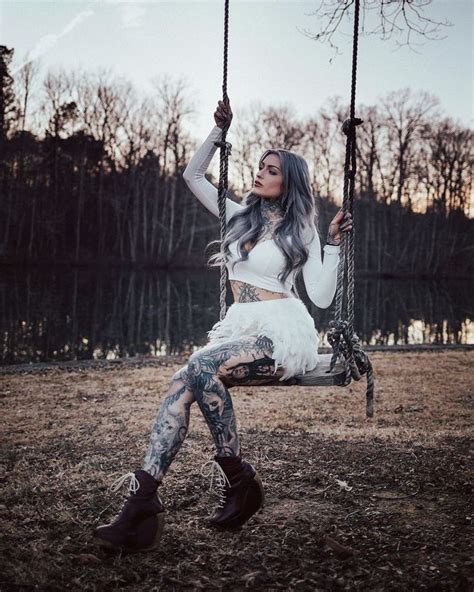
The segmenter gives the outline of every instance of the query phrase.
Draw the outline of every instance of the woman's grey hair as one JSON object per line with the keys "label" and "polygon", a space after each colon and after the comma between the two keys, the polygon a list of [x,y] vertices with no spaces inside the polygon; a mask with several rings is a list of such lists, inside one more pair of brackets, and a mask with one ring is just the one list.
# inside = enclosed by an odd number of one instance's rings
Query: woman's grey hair
{"label": "woman's grey hair", "polygon": [[[275,228],[274,241],[286,259],[286,264],[278,279],[284,282],[292,270],[296,268],[298,274],[308,258],[308,250],[304,245],[302,236],[303,230],[309,226],[317,228],[317,218],[318,214],[314,198],[311,190],[308,166],[304,158],[299,155],[284,149],[269,149],[264,152],[259,161],[259,166],[268,155],[274,154],[279,157],[283,179],[283,192],[279,199],[285,215],[280,224]],[[230,256],[229,244],[238,239],[237,247],[240,257],[233,265],[248,258],[248,253],[243,247],[248,241],[253,246],[257,243],[264,229],[264,219],[261,211],[260,202],[262,198],[251,191],[244,196],[243,203],[246,207],[241,211],[233,215],[227,225],[227,230],[222,245],[222,250],[226,263]],[[209,258],[208,263],[210,267],[219,267],[223,256],[220,251]],[[207,246],[221,242],[217,240],[211,242]]]}

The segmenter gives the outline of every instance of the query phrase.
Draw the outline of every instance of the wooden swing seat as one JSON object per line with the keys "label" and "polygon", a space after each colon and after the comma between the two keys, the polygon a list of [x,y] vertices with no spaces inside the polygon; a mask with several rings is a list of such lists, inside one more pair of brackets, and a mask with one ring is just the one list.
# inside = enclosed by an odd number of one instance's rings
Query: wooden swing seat
{"label": "wooden swing seat", "polygon": [[333,370],[329,371],[332,354],[319,354],[319,361],[316,367],[311,371],[293,377],[279,384],[306,386],[344,386],[346,378],[346,365],[345,360],[338,359]]}

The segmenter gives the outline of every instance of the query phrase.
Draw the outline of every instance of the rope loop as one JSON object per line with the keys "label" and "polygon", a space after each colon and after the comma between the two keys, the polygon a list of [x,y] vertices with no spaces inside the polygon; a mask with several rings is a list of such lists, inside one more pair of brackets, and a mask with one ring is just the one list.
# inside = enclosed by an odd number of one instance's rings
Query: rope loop
{"label": "rope loop", "polygon": [[352,119],[353,118],[348,118],[344,120],[341,126],[341,129],[343,133],[347,136],[354,130],[356,126],[363,124],[363,120],[359,118],[355,117]]}
{"label": "rope loop", "polygon": [[350,334],[350,327],[348,322],[340,319],[330,321],[330,328],[327,334],[327,339],[333,350],[331,359],[329,372],[332,372],[338,359],[343,358],[345,361],[346,375],[343,386],[347,386],[353,379],[357,381],[361,380],[362,376],[366,375],[367,379],[366,399],[367,401],[366,413],[368,417],[372,417],[374,412],[373,407],[374,383],[373,372],[372,366],[367,354],[362,349],[359,337],[354,333]]}
{"label": "rope loop", "polygon": [[367,371],[366,356],[365,352],[361,349],[359,337],[354,333],[350,335],[348,321],[337,320],[330,323],[331,328],[327,334],[327,338],[333,349],[333,355],[330,366],[330,371],[332,371],[338,357],[343,356],[349,365],[351,372],[351,377],[355,380],[360,380],[362,376]]}
{"label": "rope loop", "polygon": [[226,141],[219,140],[219,141],[214,142],[214,145],[224,150],[224,152],[223,157],[227,158],[231,155],[232,145],[232,144]]}

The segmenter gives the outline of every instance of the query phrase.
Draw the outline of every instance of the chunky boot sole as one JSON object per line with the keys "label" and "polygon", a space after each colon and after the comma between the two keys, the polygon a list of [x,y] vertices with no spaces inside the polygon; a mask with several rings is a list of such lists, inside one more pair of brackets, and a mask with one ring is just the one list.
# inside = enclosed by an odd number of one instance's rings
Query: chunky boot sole
{"label": "chunky boot sole", "polygon": [[231,519],[224,521],[216,521],[210,520],[209,524],[214,527],[227,530],[238,530],[258,511],[264,507],[265,495],[263,485],[260,477],[258,473],[256,473],[251,482],[243,500],[244,510]]}
{"label": "chunky boot sole", "polygon": [[[116,552],[133,553],[145,552],[155,549],[158,545],[161,539],[163,532],[165,520],[164,512],[144,518],[137,526],[134,534],[136,535],[139,528],[140,533],[140,540],[143,546],[131,545],[120,545],[114,544],[106,539],[100,537],[100,532],[94,531],[94,536],[93,541],[98,545],[108,551]],[[132,539],[132,535],[129,537]]]}

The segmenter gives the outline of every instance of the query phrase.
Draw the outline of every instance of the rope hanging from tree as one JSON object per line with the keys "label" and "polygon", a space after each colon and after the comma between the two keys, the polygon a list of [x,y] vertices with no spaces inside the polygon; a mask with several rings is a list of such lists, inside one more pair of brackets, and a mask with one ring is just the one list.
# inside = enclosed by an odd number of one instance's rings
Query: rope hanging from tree
{"label": "rope hanging from tree", "polygon": [[[354,235],[355,223],[350,232],[341,235],[341,258],[338,270],[336,293],[336,304],[335,319],[331,322],[327,337],[333,351],[330,367],[331,372],[341,355],[346,361],[346,378],[343,386],[349,385],[351,379],[360,380],[363,374],[367,374],[367,416],[373,416],[373,404],[374,382],[372,365],[366,353],[362,350],[358,336],[354,332]],[[343,122],[342,131],[347,135],[344,174],[343,214],[350,212],[354,223],[353,202],[356,167],[356,126],[361,124],[362,120],[355,117],[355,106],[360,0],[355,0],[350,114],[350,118]],[[228,160],[231,150],[231,144],[226,141],[228,128],[224,128],[220,141],[215,143],[220,149],[220,173],[218,191],[218,203],[220,226],[221,250],[226,232],[226,200],[228,189]],[[229,0],[225,0],[223,75],[223,101],[228,101],[227,88],[228,39],[229,17]],[[226,268],[223,256],[220,271],[220,320],[224,319],[226,312]],[[345,307],[347,320],[342,320]]]}
{"label": "rope hanging from tree", "polygon": [[[221,136],[221,140],[215,143],[220,149],[220,169],[218,191],[218,205],[220,224],[220,230],[221,250],[226,232],[226,200],[228,189],[228,161],[231,150],[231,144],[226,141],[226,137],[228,128],[224,127]],[[223,77],[222,89],[224,102],[228,101],[227,88],[228,50],[229,7],[229,0],[225,0],[224,35]],[[224,257],[222,257],[220,268],[220,320],[224,319],[226,312],[226,269]]]}
{"label": "rope hanging from tree", "polygon": [[[359,23],[359,0],[355,0],[351,90],[350,117],[343,122],[342,131],[347,135],[344,171],[343,214],[350,213],[353,221],[353,229],[347,233],[342,233],[341,240],[341,259],[338,270],[336,294],[336,305],[335,318],[330,324],[331,328],[326,335],[333,350],[330,369],[333,369],[338,357],[343,356],[346,361],[346,385],[350,383],[351,379],[360,380],[363,374],[367,374],[367,416],[373,416],[373,404],[374,382],[372,365],[366,353],[362,350],[358,336],[354,332],[354,241],[355,223],[353,211],[355,178],[356,172],[356,126],[362,124],[362,120],[355,117],[355,105],[357,74],[358,40]],[[344,308],[346,309],[346,320],[343,320]]]}

